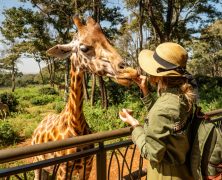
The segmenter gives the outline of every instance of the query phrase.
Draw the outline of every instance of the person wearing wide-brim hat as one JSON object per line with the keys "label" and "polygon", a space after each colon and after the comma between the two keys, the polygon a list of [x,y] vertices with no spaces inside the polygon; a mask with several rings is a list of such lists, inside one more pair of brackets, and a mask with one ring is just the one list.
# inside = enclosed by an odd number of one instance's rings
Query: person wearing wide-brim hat
{"label": "person wearing wide-brim hat", "polygon": [[[128,111],[128,109],[123,109],[119,114],[120,118],[125,122],[129,124],[133,127],[132,136],[133,141],[137,146],[142,156],[150,161],[149,162],[147,173],[147,178],[150,180],[186,180],[193,179],[190,174],[189,169],[186,164],[186,157],[189,150],[189,144],[187,131],[189,122],[189,116],[192,111],[193,104],[195,103],[196,97],[194,85],[191,81],[192,77],[186,70],[188,55],[187,51],[177,43],[167,42],[159,45],[155,51],[146,50],[142,50],[139,55],[139,65],[149,76],[149,78],[141,75],[136,79],[134,80],[143,92],[143,97],[142,99],[148,111],[148,113],[143,128],[140,124]],[[147,79],[153,86],[156,85],[158,97],[157,101],[147,87]]]}

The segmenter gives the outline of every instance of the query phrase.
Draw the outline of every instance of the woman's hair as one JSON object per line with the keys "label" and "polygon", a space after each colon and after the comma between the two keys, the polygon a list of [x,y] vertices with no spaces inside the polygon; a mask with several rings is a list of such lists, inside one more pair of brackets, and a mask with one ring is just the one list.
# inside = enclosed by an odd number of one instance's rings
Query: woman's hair
{"label": "woman's hair", "polygon": [[189,107],[188,109],[190,110],[195,102],[197,97],[197,94],[196,94],[194,89],[192,85],[188,83],[188,82],[187,78],[181,77],[176,77],[168,76],[170,77],[163,76],[159,77],[155,76],[150,76],[149,81],[152,84],[156,84],[157,86],[157,91],[158,95],[161,95],[162,92],[168,88],[179,88],[184,95],[188,102]]}

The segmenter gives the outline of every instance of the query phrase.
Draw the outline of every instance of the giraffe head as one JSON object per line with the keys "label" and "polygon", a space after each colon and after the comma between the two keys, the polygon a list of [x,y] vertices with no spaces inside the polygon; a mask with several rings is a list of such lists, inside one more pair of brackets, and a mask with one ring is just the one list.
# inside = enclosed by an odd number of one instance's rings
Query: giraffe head
{"label": "giraffe head", "polygon": [[138,76],[137,72],[134,68],[126,67],[122,58],[116,50],[110,43],[105,36],[99,24],[94,21],[93,18],[89,17],[84,25],[76,15],[73,20],[78,30],[78,34],[74,36],[72,41],[69,44],[57,45],[48,50],[47,53],[52,56],[62,58],[66,58],[70,56],[70,58],[76,69],[82,70],[83,71],[87,71],[96,74],[100,76],[107,76],[112,78],[118,83],[124,85],[129,85],[132,79]]}

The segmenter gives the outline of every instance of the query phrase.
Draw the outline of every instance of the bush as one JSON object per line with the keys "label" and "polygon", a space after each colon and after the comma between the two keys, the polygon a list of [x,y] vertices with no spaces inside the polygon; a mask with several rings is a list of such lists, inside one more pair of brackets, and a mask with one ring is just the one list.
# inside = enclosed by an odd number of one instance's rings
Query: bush
{"label": "bush", "polygon": [[49,103],[54,101],[54,96],[46,95],[42,95],[44,96],[34,97],[35,98],[31,99],[31,103],[34,105],[45,105]]}
{"label": "bush", "polygon": [[39,88],[39,93],[45,95],[58,95],[59,94],[54,88],[50,87],[44,87],[40,89]]}
{"label": "bush", "polygon": [[65,102],[57,102],[53,105],[53,109],[57,110],[56,111],[56,113],[60,113],[64,108],[66,104]]}
{"label": "bush", "polygon": [[139,96],[140,98],[140,92],[137,86],[133,85],[132,85],[129,87],[122,86],[111,81],[110,81],[106,84],[107,88],[107,94],[109,102],[109,105],[116,105],[121,104],[128,100],[129,97],[133,97],[136,98],[137,101]]}
{"label": "bush", "polygon": [[200,89],[201,88],[206,87],[208,89],[214,88],[216,86],[222,87],[222,77],[217,77],[201,76],[196,76],[197,83]]}
{"label": "bush", "polygon": [[10,145],[15,143],[19,138],[18,134],[14,131],[12,126],[9,124],[7,123],[9,122],[0,122],[0,145]]}
{"label": "bush", "polygon": [[8,105],[10,112],[16,112],[17,110],[16,108],[18,104],[19,104],[17,98],[11,93],[5,92],[1,94],[0,95],[0,101],[3,102],[3,103]]}

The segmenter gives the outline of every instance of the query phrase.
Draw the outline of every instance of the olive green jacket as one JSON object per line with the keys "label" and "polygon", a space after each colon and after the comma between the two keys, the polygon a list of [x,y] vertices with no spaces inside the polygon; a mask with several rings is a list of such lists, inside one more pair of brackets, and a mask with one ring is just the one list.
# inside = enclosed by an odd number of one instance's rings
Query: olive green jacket
{"label": "olive green jacket", "polygon": [[163,179],[164,180],[173,179],[178,180],[182,179],[186,180],[191,179],[187,168],[185,164],[187,153],[189,149],[189,145],[187,133],[187,126],[189,114],[188,103],[183,95],[179,93],[179,90],[175,89],[169,89],[161,94],[156,101],[151,94],[150,94],[142,99],[147,108],[148,112],[149,112],[143,128],[138,126],[133,130],[132,135],[133,142],[136,144],[140,151],[141,156],[149,160],[148,173],[148,179],[155,180]]}

